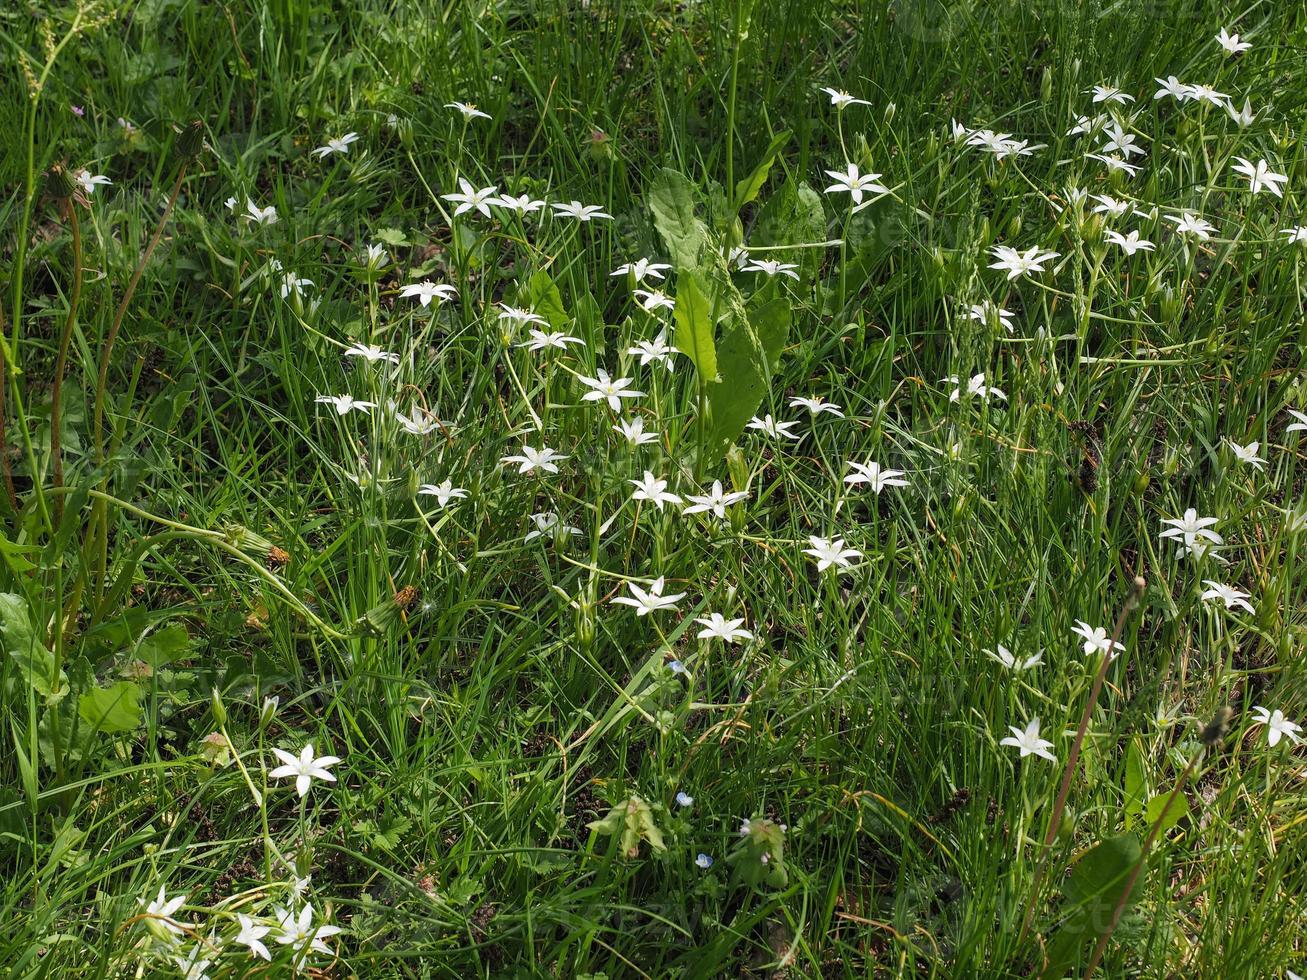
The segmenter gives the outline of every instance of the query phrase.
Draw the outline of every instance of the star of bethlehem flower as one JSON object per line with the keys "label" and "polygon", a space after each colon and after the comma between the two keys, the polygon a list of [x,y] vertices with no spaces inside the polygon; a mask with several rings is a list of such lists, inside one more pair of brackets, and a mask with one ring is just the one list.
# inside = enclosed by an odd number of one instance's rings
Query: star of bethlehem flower
{"label": "star of bethlehem flower", "polygon": [[364,412],[376,407],[376,403],[355,399],[349,394],[316,396],[315,402],[319,404],[328,404],[333,406],[339,416],[343,416],[352,411]]}
{"label": "star of bethlehem flower", "polygon": [[460,177],[458,181],[461,191],[441,195],[442,199],[458,205],[453,212],[455,217],[474,209],[487,218],[491,218],[490,203],[495,200],[498,193],[497,187],[491,186],[476,189],[466,178]]}
{"label": "star of bethlehem flower", "polygon": [[1214,38],[1228,55],[1238,55],[1252,48],[1251,42],[1244,41],[1238,33],[1231,35],[1224,26]]}
{"label": "star of bethlehem flower", "polygon": [[1223,602],[1226,609],[1230,610],[1237,606],[1255,614],[1255,608],[1247,601],[1251,594],[1228,585],[1211,580],[1203,580],[1203,584],[1209,587],[1200,596],[1201,600],[1206,601],[1217,599]]}
{"label": "star of bethlehem flower", "polygon": [[499,306],[501,311],[498,315],[498,319],[511,321],[514,325],[537,324],[548,327],[548,321],[542,316],[531,311],[514,307],[510,305],[501,303]]}
{"label": "star of bethlehem flower", "polygon": [[281,298],[285,299],[292,294],[297,297],[302,297],[304,288],[315,286],[311,279],[297,277],[294,273],[288,272],[283,274],[279,289]]}
{"label": "star of bethlehem flower", "polygon": [[673,310],[675,305],[674,300],[659,290],[653,290],[635,289],[634,293],[643,309],[647,312],[653,312],[659,309]]}
{"label": "star of bethlehem flower", "polygon": [[656,611],[667,609],[675,609],[678,601],[685,597],[686,593],[663,595],[666,580],[661,576],[652,582],[647,592],[634,582],[627,583],[630,596],[617,596],[612,599],[610,603],[625,605],[635,608],[637,617],[642,617]]}
{"label": "star of bethlehem flower", "polygon": [[652,341],[638,341],[626,351],[628,356],[638,356],[640,366],[646,366],[652,363],[662,363],[669,372],[674,369],[673,357],[677,351],[668,344],[666,330],[662,329]]}
{"label": "star of bethlehem flower", "polygon": [[630,420],[621,419],[618,423],[612,426],[612,430],[625,438],[632,447],[658,442],[659,436],[657,432],[645,430],[643,417],[636,416]]}
{"label": "star of bethlehem flower", "polygon": [[185,904],[187,897],[184,893],[170,899],[166,897],[165,887],[161,885],[157,897],[147,902],[141,898],[141,903],[146,905],[144,914],[156,920],[158,924],[170,933],[180,936],[185,935],[185,929],[175,920],[176,912]]}
{"label": "star of bethlehem flower", "polygon": [[1103,214],[1113,218],[1122,218],[1134,213],[1135,207],[1133,203],[1128,201],[1120,201],[1109,195],[1097,195],[1092,195],[1093,200],[1099,202],[1091,209],[1092,213]]}
{"label": "star of bethlehem flower", "polygon": [[1237,460],[1250,465],[1259,470],[1264,470],[1267,460],[1257,455],[1260,448],[1260,441],[1254,441],[1246,445],[1241,445],[1227,438],[1227,443]]}
{"label": "star of bethlehem flower", "polygon": [[1137,138],[1135,134],[1127,132],[1117,121],[1113,120],[1109,125],[1105,134],[1106,139],[1099,151],[1104,154],[1118,153],[1127,159],[1134,155],[1145,155],[1145,150],[1136,143]]}
{"label": "star of bethlehem flower", "polygon": [[1229,562],[1218,554],[1219,546],[1209,541],[1197,539],[1190,544],[1184,544],[1177,549],[1176,556],[1181,559],[1188,557],[1196,562],[1201,562],[1208,558],[1222,565],[1229,565]]}
{"label": "star of bethlehem flower", "polygon": [[1078,116],[1073,126],[1067,131],[1067,136],[1084,135],[1090,135],[1105,127],[1111,119],[1107,114],[1100,113],[1093,116],[1082,115]]}
{"label": "star of bethlehem flower", "polygon": [[1241,128],[1249,128],[1255,121],[1257,116],[1252,110],[1250,99],[1246,98],[1242,109],[1236,109],[1233,100],[1227,101],[1224,105],[1225,110],[1230,119]]}
{"label": "star of bethlehem flower", "polygon": [[839,418],[845,417],[840,405],[832,402],[826,402],[819,396],[810,398],[806,397],[794,397],[789,402],[789,407],[797,408],[801,407],[807,409],[811,416],[816,416],[827,413]]}
{"label": "star of bethlehem flower", "polygon": [[1265,159],[1259,159],[1256,164],[1242,157],[1236,157],[1237,163],[1232,167],[1236,172],[1248,178],[1250,190],[1254,195],[1266,190],[1278,198],[1283,196],[1283,190],[1281,185],[1287,183],[1287,176],[1271,170]]}
{"label": "star of bethlehem flower", "polygon": [[487,113],[478,109],[474,104],[465,102],[455,101],[450,103],[444,104],[444,107],[456,110],[461,114],[465,121],[470,121],[478,118],[491,119],[492,117]]}
{"label": "star of bethlehem flower", "polygon": [[1307,413],[1305,413],[1291,409],[1287,409],[1289,415],[1297,420],[1286,426],[1285,433],[1296,431],[1307,431]]}
{"label": "star of bethlehem flower", "polygon": [[394,416],[406,433],[421,436],[431,433],[442,426],[439,420],[432,414],[421,409],[416,409],[412,417],[396,411]]}
{"label": "star of bethlehem flower", "polygon": [[714,481],[709,494],[700,496],[692,495],[687,495],[686,499],[692,503],[684,508],[683,513],[688,514],[704,512],[711,512],[719,519],[725,517],[725,508],[735,503],[746,499],[749,495],[747,491],[724,492],[721,481]]}
{"label": "star of bethlehem flower", "polygon": [[275,206],[270,205],[265,208],[260,208],[251,200],[246,200],[246,211],[243,217],[260,225],[272,225],[278,222],[278,215]]}
{"label": "star of bethlehem flower", "polygon": [[908,482],[902,478],[905,472],[892,469],[883,469],[878,462],[872,461],[865,463],[849,461],[848,466],[853,471],[843,478],[843,482],[851,487],[867,483],[877,495],[885,488],[907,486]]}
{"label": "star of bethlehem flower", "polygon": [[534,529],[527,533],[523,540],[528,543],[538,538],[548,537],[552,538],[556,535],[579,535],[583,533],[579,528],[563,523],[559,515],[553,512],[542,512],[530,515],[530,519],[534,525]]}
{"label": "star of bethlehem flower", "polygon": [[329,771],[329,767],[340,762],[340,758],[333,756],[316,756],[311,741],[302,750],[298,757],[281,749],[275,747],[270,750],[284,764],[268,772],[270,778],[278,779],[294,777],[297,794],[302,798],[307,794],[313,779],[336,782],[336,777]]}
{"label": "star of bethlehem flower", "polygon": [[955,119],[950,119],[950,135],[955,143],[964,142],[972,131],[969,128]]}
{"label": "star of bethlehem flower", "polygon": [[744,618],[726,619],[721,613],[712,613],[705,617],[697,618],[695,622],[706,627],[696,635],[701,639],[721,639],[730,645],[754,638],[749,630],[742,628]]}
{"label": "star of bethlehem flower", "polygon": [[1287,737],[1293,744],[1301,744],[1302,740],[1297,733],[1302,730],[1300,725],[1293,722],[1288,721],[1282,711],[1278,709],[1271,711],[1261,706],[1255,706],[1251,709],[1254,714],[1257,723],[1267,726],[1267,739],[1269,746],[1273,747],[1277,745],[1282,737]]}
{"label": "star of bethlehem flower", "polygon": [[746,266],[743,271],[748,272],[759,272],[769,276],[774,276],[778,275],[787,276],[797,281],[799,277],[797,264],[770,260],[750,260],[750,264]]}
{"label": "star of bethlehem flower", "polygon": [[1194,83],[1189,86],[1190,93],[1195,101],[1204,102],[1223,110],[1231,97],[1227,94],[1219,91],[1212,87],[1202,83]]}
{"label": "star of bethlehem flower", "polygon": [[434,298],[442,304],[457,295],[457,290],[452,285],[431,283],[428,279],[416,283],[405,285],[399,293],[400,298],[418,298],[422,307],[428,307]]}
{"label": "star of bethlehem flower", "polygon": [[1060,253],[1051,251],[1042,250],[1036,246],[1020,251],[1009,246],[997,245],[989,249],[990,253],[996,260],[988,268],[1007,271],[1007,279],[1011,281],[1021,276],[1044,271],[1044,264],[1059,257]]}
{"label": "star of bethlehem flower", "polygon": [[854,97],[848,93],[844,91],[829,87],[823,87],[819,90],[826,94],[830,97],[830,104],[841,111],[851,105],[872,105],[869,101]]}
{"label": "star of bethlehem flower", "polygon": [[345,349],[343,356],[363,358],[367,363],[386,362],[392,364],[398,364],[401,356],[397,353],[385,351],[377,345],[354,342]]}
{"label": "star of bethlehem flower", "polygon": [[505,194],[488,202],[493,206],[500,207],[518,214],[524,215],[534,213],[544,208],[546,203],[544,200],[532,199],[529,195],[525,194],[516,197]]}
{"label": "star of bethlehem flower", "polygon": [[437,507],[444,509],[452,500],[465,498],[469,495],[467,489],[454,487],[451,480],[447,479],[438,485],[432,484],[421,484],[416,492],[420,495],[436,496]]}
{"label": "star of bethlehem flower", "polygon": [[940,380],[953,384],[955,388],[950,395],[950,403],[959,401],[964,395],[969,398],[978,397],[986,401],[995,398],[1006,401],[1007,395],[999,388],[985,384],[985,373],[979,373],[969,378],[964,391],[958,376],[949,376]]}
{"label": "star of bethlehem flower", "polygon": [[172,960],[180,975],[180,980],[210,980],[208,969],[213,960],[204,957],[204,947],[197,945],[191,948],[186,956],[172,954]]}
{"label": "star of bethlehem flower", "polygon": [[1135,101],[1134,97],[1111,85],[1095,85],[1088,91],[1092,92],[1092,100],[1093,104],[1105,103],[1109,105],[1114,104],[1124,105]]}
{"label": "star of bethlehem flower", "polygon": [[1109,171],[1123,173],[1132,177],[1138,174],[1140,168],[1117,156],[1094,153],[1087,153],[1087,158],[1096,160],[1107,166]]}
{"label": "star of bethlehem flower", "polygon": [[984,649],[984,653],[1010,670],[1015,671],[1027,670],[1042,663],[1042,651],[1023,659],[1015,656],[1003,644],[996,644],[996,650]]}
{"label": "star of bethlehem flower", "polygon": [[774,439],[782,438],[796,440],[802,435],[790,431],[791,427],[798,425],[798,421],[777,422],[770,413],[762,418],[755,416],[747,423],[746,428],[759,431]]}
{"label": "star of bethlehem flower", "polygon": [[884,194],[889,192],[887,187],[879,183],[880,173],[862,174],[855,163],[848,163],[846,172],[827,170],[827,175],[836,182],[825,189],[825,193],[849,193],[853,204],[858,205],[863,204],[863,195],[867,193]]}
{"label": "star of bethlehem flower", "polygon": [[331,951],[322,940],[338,934],[342,931],[339,927],[328,925],[314,925],[314,910],[306,902],[297,915],[286,909],[276,908],[275,912],[278,922],[278,932],[274,938],[280,944],[296,947],[301,955],[315,952],[331,956]]}
{"label": "star of bethlehem flower", "polygon": [[1181,539],[1186,547],[1192,547],[1196,540],[1202,539],[1218,545],[1224,543],[1220,534],[1210,529],[1220,521],[1213,517],[1199,517],[1195,508],[1187,508],[1181,518],[1163,519],[1162,523],[1169,526],[1159,533],[1159,538]]}
{"label": "star of bethlehem flower", "polygon": [[524,445],[521,454],[503,456],[501,462],[519,464],[519,474],[525,474],[537,469],[550,473],[558,474],[559,469],[556,463],[569,458],[546,446],[536,449],[528,445]]}
{"label": "star of bethlehem flower", "polygon": [[657,263],[645,258],[640,258],[632,262],[625,263],[611,272],[609,276],[631,276],[636,283],[641,283],[646,279],[652,279],[663,280],[667,271],[672,267],[667,264]]}
{"label": "star of bethlehem flower", "polygon": [[367,244],[359,253],[358,258],[364,267],[373,271],[379,271],[389,264],[389,256],[383,245],[376,243]]}
{"label": "star of bethlehem flower", "polygon": [[1056,762],[1056,757],[1050,750],[1054,743],[1040,737],[1040,719],[1036,717],[1028,722],[1024,729],[1014,726],[1008,726],[1013,735],[1001,739],[1000,745],[1018,748],[1021,759],[1031,754]]}
{"label": "star of bethlehem flower", "polygon": [[1141,239],[1137,230],[1132,230],[1124,236],[1117,232],[1109,229],[1104,232],[1106,240],[1119,246],[1127,256],[1132,256],[1139,251],[1151,251],[1156,249],[1154,243],[1145,239]]}
{"label": "star of bethlehem flower", "polygon": [[1083,621],[1077,620],[1073,632],[1083,639],[1083,654],[1088,655],[1096,653],[1107,653],[1113,656],[1125,649],[1124,645],[1118,642],[1113,642],[1103,627],[1092,627]]}
{"label": "star of bethlehem flower", "polygon": [[339,138],[330,139],[322,146],[318,147],[311,151],[313,155],[321,159],[335,153],[347,155],[351,144],[358,140],[358,133],[350,132]]}
{"label": "star of bethlehem flower", "polygon": [[1183,103],[1193,99],[1193,95],[1189,86],[1179,81],[1176,76],[1172,75],[1165,79],[1155,77],[1155,80],[1160,87],[1154,95],[1154,100],[1159,100],[1165,97],[1173,98],[1177,103]]}
{"label": "star of bethlehem flower", "polygon": [[656,478],[650,470],[644,470],[641,480],[628,480],[636,489],[632,492],[631,499],[635,501],[647,501],[652,503],[661,511],[665,503],[677,505],[681,503],[681,497],[667,490],[668,481]]}
{"label": "star of bethlehem flower", "polygon": [[88,169],[80,169],[73,174],[75,180],[86,194],[93,194],[97,186],[105,186],[113,184],[111,179],[104,175],[92,174]]}
{"label": "star of bethlehem flower", "polygon": [[530,339],[516,345],[520,347],[525,347],[533,351],[539,351],[551,348],[566,350],[568,344],[584,344],[583,340],[560,331],[556,332],[547,332],[532,328],[528,332]]}
{"label": "star of bethlehem flower", "polygon": [[848,568],[852,567],[851,559],[862,557],[862,552],[856,549],[846,547],[844,538],[829,539],[810,534],[809,539],[810,547],[803,551],[817,560],[817,572],[824,572],[828,567]]}
{"label": "star of bethlehem flower", "polygon": [[1200,240],[1210,240],[1211,234],[1217,230],[1214,225],[1192,213],[1187,211],[1178,216],[1165,215],[1163,219],[1172,222],[1176,225],[1176,233],[1182,235],[1190,235]]}
{"label": "star of bethlehem flower", "polygon": [[985,300],[980,303],[970,304],[966,310],[968,319],[987,325],[996,323],[1001,324],[1009,334],[1014,331],[1014,315],[999,305],[989,300]]}
{"label": "star of bethlehem flower", "polygon": [[611,219],[612,215],[602,210],[602,206],[594,205],[584,205],[574,200],[566,203],[556,203],[551,205],[555,213],[563,217],[569,217],[582,222],[588,222],[594,219]]}
{"label": "star of bethlehem flower", "polygon": [[1307,244],[1307,226],[1294,226],[1296,227],[1281,230],[1279,233],[1287,238],[1289,243],[1294,243]]}
{"label": "star of bethlehem flower", "polygon": [[599,368],[596,379],[578,375],[578,380],[592,389],[581,396],[583,401],[606,401],[612,411],[621,411],[621,399],[642,397],[645,393],[628,388],[634,380],[629,378],[611,379],[606,370]]}
{"label": "star of bethlehem flower", "polygon": [[272,955],[262,940],[271,932],[271,927],[259,923],[249,916],[238,912],[237,917],[239,928],[238,934],[232,940],[235,944],[247,947],[251,955],[269,961]]}

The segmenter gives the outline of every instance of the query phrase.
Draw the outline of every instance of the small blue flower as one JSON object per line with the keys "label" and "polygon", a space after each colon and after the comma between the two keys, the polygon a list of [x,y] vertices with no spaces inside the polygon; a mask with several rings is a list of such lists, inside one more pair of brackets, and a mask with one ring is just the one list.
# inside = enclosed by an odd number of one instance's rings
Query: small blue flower
{"label": "small blue flower", "polygon": [[675,800],[678,805],[679,806],[684,808],[692,806],[694,802],[694,798],[682,791],[679,791],[676,795]]}
{"label": "small blue flower", "polygon": [[706,870],[712,866],[713,860],[708,854],[700,852],[695,859],[695,864],[701,869]]}
{"label": "small blue flower", "polygon": [[678,660],[671,660],[667,665],[670,670],[675,674],[687,674],[688,672],[686,668],[682,662]]}

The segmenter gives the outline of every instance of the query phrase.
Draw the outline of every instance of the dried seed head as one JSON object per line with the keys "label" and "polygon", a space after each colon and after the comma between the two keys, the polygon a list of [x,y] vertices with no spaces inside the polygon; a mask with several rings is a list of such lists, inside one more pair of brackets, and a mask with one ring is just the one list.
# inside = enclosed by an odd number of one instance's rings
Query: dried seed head
{"label": "dried seed head", "polygon": [[77,192],[78,186],[76,180],[63,164],[53,164],[47,171],[45,177],[45,189],[47,194],[56,201],[63,202],[73,197]]}
{"label": "dried seed head", "polygon": [[204,148],[204,130],[203,123],[199,120],[193,120],[183,128],[176,142],[176,149],[180,156],[188,160],[198,157]]}

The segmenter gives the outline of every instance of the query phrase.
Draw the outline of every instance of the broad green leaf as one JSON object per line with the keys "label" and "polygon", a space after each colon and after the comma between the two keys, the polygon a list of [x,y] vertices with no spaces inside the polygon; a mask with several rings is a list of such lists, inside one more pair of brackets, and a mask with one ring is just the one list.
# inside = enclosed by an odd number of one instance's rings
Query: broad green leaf
{"label": "broad green leaf", "polygon": [[778,154],[790,140],[791,134],[788,130],[775,135],[752,172],[736,184],[733,208],[736,212],[757,197],[766,181],[772,166]]}
{"label": "broad green leaf", "polygon": [[677,270],[693,270],[698,267],[701,253],[711,244],[707,227],[694,213],[694,198],[691,185],[686,177],[674,170],[663,168],[650,186],[649,201],[655,226],[666,245]]}
{"label": "broad green leaf", "polygon": [[[1140,860],[1141,850],[1138,838],[1129,833],[1103,840],[1089,849],[1076,863],[1062,888],[1066,901],[1063,911],[1066,917],[1048,947],[1047,964],[1040,976],[1045,980],[1062,977],[1083,953],[1090,940],[1096,940],[1108,927],[1129,875]],[[1139,894],[1136,888],[1131,897]]]}
{"label": "broad green leaf", "polygon": [[717,380],[717,361],[712,313],[712,304],[703,281],[696,273],[684,272],[679,276],[673,314],[676,325],[673,345],[688,356],[695,367],[700,385]]}
{"label": "broad green leaf", "polygon": [[191,640],[184,626],[177,622],[152,633],[143,639],[136,650],[135,657],[155,668],[163,667],[186,656],[191,651]]}
{"label": "broad green leaf", "polygon": [[68,678],[64,670],[57,668],[54,655],[37,637],[32,627],[27,602],[22,596],[4,592],[0,597],[0,631],[3,635],[5,649],[25,679],[44,699],[46,704],[54,704],[66,697],[70,690]]}
{"label": "broad green leaf", "polygon": [[1123,807],[1128,817],[1135,818],[1142,812],[1146,793],[1145,765],[1142,750],[1138,739],[1131,739],[1127,751]]}
{"label": "broad green leaf", "polygon": [[78,700],[78,714],[93,730],[110,734],[131,731],[140,726],[142,719],[140,703],[140,688],[134,682],[120,681],[106,688],[94,687],[81,694]]}
{"label": "broad green leaf", "polygon": [[1183,793],[1177,794],[1174,800],[1166,811],[1164,819],[1162,818],[1163,808],[1167,806],[1167,801],[1171,796],[1170,792],[1164,792],[1149,799],[1145,811],[1145,820],[1149,827],[1156,823],[1161,817],[1161,822],[1158,833],[1163,834],[1175,827],[1177,823],[1188,815],[1189,807],[1187,799]]}
{"label": "broad green leaf", "polygon": [[526,291],[526,307],[546,319],[554,331],[566,330],[572,320],[563,303],[561,295],[555,283],[547,273],[541,270],[531,276]]}
{"label": "broad green leaf", "polygon": [[[826,219],[820,195],[805,183],[787,181],[779,190],[772,194],[760,210],[751,241],[758,245],[781,246],[821,242],[827,238]],[[827,250],[820,248],[790,248],[768,251],[767,258],[799,264],[802,281],[811,281],[819,269]]]}
{"label": "broad green leaf", "polygon": [[712,414],[712,426],[709,439],[709,451],[717,458],[738,438],[749,418],[755,414],[770,384],[770,377],[788,337],[791,320],[789,303],[782,298],[775,298],[746,313],[738,304],[732,313],[717,349],[719,383],[709,388],[709,398]]}

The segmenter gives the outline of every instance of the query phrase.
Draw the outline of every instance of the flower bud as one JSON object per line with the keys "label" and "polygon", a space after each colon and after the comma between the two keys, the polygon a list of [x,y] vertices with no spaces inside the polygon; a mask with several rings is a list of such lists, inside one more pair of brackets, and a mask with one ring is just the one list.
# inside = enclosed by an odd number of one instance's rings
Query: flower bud
{"label": "flower bud", "polygon": [[65,201],[72,197],[77,192],[77,181],[62,164],[54,164],[47,171],[45,177],[45,189],[47,194],[56,201]]}
{"label": "flower bud", "polygon": [[266,728],[273,720],[277,712],[279,705],[279,697],[275,696],[267,696],[263,701],[258,722],[260,730]]}
{"label": "flower bud", "polygon": [[227,713],[225,707],[222,702],[220,693],[216,687],[211,689],[211,704],[214,717],[219,726],[225,725],[227,717]]}
{"label": "flower bud", "polygon": [[1041,77],[1040,94],[1041,100],[1046,103],[1051,100],[1053,88],[1053,78],[1052,71],[1050,66],[1045,66]]}

